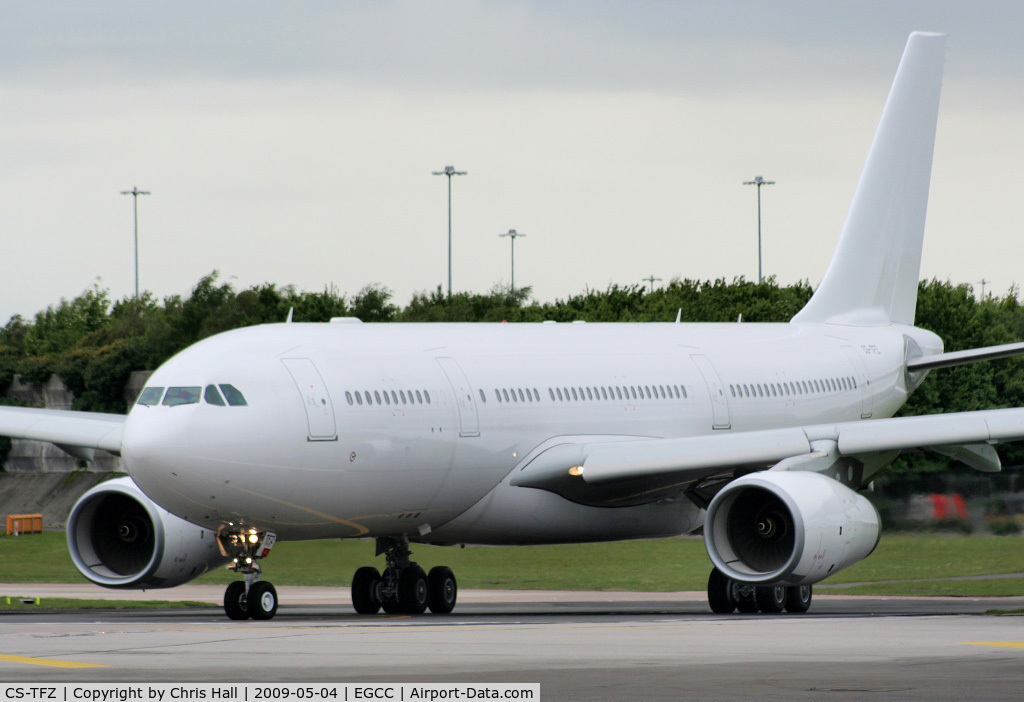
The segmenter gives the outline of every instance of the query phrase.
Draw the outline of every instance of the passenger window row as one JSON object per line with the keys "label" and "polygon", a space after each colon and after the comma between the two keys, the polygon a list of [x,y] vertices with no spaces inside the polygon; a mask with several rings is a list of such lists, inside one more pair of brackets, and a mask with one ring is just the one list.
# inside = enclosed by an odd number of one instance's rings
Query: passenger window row
{"label": "passenger window row", "polygon": [[210,384],[204,389],[200,386],[178,386],[166,387],[154,386],[144,388],[136,403],[145,406],[154,406],[158,405],[171,406],[198,404],[201,397],[208,404],[219,406],[247,406],[247,402],[243,394],[234,386],[230,384],[222,384],[216,385]]}
{"label": "passenger window row", "polygon": [[[495,399],[500,403],[527,403],[540,402],[540,395],[536,388],[517,389],[515,388],[499,389],[495,388],[494,393]],[[479,391],[482,402],[487,402],[487,397],[482,389]]]}
{"label": "passenger window row", "polygon": [[414,405],[431,404],[431,396],[427,390],[373,390],[375,391],[367,390],[363,391],[346,391],[345,396],[348,404],[361,406],[365,404],[370,406],[377,405]]}
{"label": "passenger window row", "polygon": [[729,389],[734,398],[748,398],[779,397],[821,394],[854,390],[858,388],[857,380],[853,377],[835,377],[773,383],[730,384]]}
{"label": "passenger window row", "polygon": [[[646,385],[642,386],[578,386],[548,387],[550,401],[557,402],[633,401],[632,400],[684,399],[689,398],[685,386],[677,385]],[[540,394],[536,388],[495,388],[492,393],[498,403],[524,403],[541,402]],[[487,402],[487,395],[481,388],[479,392],[481,401]]]}

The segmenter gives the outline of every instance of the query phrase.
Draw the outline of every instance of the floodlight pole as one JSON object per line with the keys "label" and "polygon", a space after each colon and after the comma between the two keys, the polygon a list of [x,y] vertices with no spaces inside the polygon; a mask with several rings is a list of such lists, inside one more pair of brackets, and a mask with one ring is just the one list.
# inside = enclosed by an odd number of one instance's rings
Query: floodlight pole
{"label": "floodlight pole", "polygon": [[454,167],[449,165],[445,167],[443,171],[432,172],[433,175],[444,175],[448,177],[448,297],[450,298],[452,294],[452,220],[451,197],[451,178],[455,175],[466,175],[467,172],[456,171]]}
{"label": "floodlight pole", "polygon": [[138,243],[138,225],[137,204],[139,195],[150,195],[150,191],[140,191],[137,186],[133,186],[133,189],[129,191],[121,191],[121,195],[133,195],[134,249],[135,279],[135,299],[139,300],[139,266]]}
{"label": "floodlight pole", "polygon": [[749,185],[757,185],[757,191],[758,232],[758,283],[763,283],[762,266],[762,241],[761,218],[761,199],[760,192],[761,186],[775,184],[775,181],[766,181],[761,176],[757,176],[751,181],[746,181],[742,184]]}
{"label": "floodlight pole", "polygon": [[506,233],[499,234],[499,237],[509,237],[511,242],[511,294],[514,298],[515,293],[514,278],[514,243],[516,238],[526,236],[526,233],[518,233],[515,229],[511,229]]}
{"label": "floodlight pole", "polygon": [[653,276],[641,279],[644,281],[650,283],[650,286],[652,293],[654,289],[654,284],[656,281],[661,283],[662,279],[661,278],[657,278]]}

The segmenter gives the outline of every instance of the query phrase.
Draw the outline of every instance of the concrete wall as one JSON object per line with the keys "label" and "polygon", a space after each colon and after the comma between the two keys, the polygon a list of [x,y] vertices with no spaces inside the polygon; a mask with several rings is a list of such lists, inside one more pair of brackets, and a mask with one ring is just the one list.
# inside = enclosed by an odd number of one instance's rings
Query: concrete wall
{"label": "concrete wall", "polygon": [[43,529],[64,529],[71,508],[80,496],[93,486],[117,475],[97,473],[76,472],[72,473],[22,473],[0,474],[0,520],[11,514],[32,514],[41,513],[43,517]]}

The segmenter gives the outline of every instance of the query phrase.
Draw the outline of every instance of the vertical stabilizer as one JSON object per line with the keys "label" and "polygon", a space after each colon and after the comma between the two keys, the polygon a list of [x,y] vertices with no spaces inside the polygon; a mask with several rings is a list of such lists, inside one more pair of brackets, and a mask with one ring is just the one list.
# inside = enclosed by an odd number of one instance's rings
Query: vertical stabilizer
{"label": "vertical stabilizer", "polygon": [[913,325],[945,47],[945,35],[917,32],[910,35],[836,249],[819,289],[792,321],[868,325],[897,323]]}

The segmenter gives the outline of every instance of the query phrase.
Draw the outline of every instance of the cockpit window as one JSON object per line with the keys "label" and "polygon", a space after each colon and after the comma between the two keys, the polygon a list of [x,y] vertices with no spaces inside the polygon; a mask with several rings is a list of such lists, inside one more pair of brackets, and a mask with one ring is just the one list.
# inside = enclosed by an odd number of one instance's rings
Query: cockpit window
{"label": "cockpit window", "polygon": [[169,387],[162,404],[166,406],[174,406],[188,404],[195,404],[199,402],[202,388],[197,386],[181,387]]}
{"label": "cockpit window", "polygon": [[137,404],[147,406],[154,406],[159,404],[164,392],[164,387],[151,386],[144,388],[138,399]]}
{"label": "cockpit window", "polygon": [[247,406],[247,401],[241,392],[231,384],[220,384],[220,388],[228,404],[232,406]]}
{"label": "cockpit window", "polygon": [[218,406],[225,406],[225,402],[217,388],[213,384],[206,386],[204,393],[204,398],[207,403]]}

